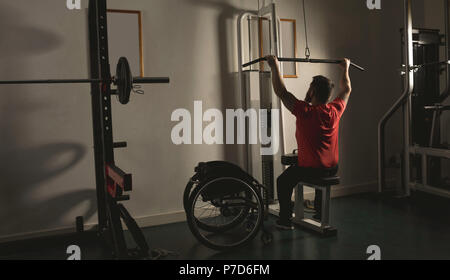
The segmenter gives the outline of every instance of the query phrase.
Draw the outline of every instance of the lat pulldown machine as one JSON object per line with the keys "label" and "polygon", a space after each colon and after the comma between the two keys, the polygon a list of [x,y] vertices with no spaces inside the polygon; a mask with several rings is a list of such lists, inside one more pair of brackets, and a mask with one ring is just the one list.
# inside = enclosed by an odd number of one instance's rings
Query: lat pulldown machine
{"label": "lat pulldown machine", "polygon": [[[276,7],[275,3],[271,3],[259,9],[257,13],[248,11],[243,13],[239,16],[237,24],[238,48],[238,68],[241,90],[242,104],[245,109],[267,109],[270,114],[273,109],[281,109],[281,102],[273,93],[270,78],[272,73],[259,70],[254,70],[251,66],[266,60],[260,46],[259,51],[259,58],[256,58],[252,52],[254,48],[252,45],[253,38],[252,31],[252,21],[256,20],[267,19],[270,26],[268,29],[269,53],[277,56],[280,62],[306,63],[339,64],[343,60],[333,59],[316,59],[310,57],[310,50],[308,45],[307,32],[307,27],[305,7],[305,1],[303,1],[303,11],[306,43],[305,58],[288,58],[282,56],[281,43],[280,20],[277,15]],[[266,186],[272,199],[276,199],[276,193],[275,178],[281,173],[284,168],[281,162],[281,155],[285,153],[284,148],[283,131],[280,131],[280,135],[272,135],[273,138],[278,137],[275,141],[280,143],[280,148],[278,153],[274,155],[260,155],[259,147],[254,147],[257,145],[246,145],[247,152],[245,159],[246,170]],[[260,128],[267,125],[267,131],[271,132],[273,124],[269,120],[266,124],[260,123]],[[351,66],[361,71],[365,71],[364,68],[352,62]],[[262,41],[263,32],[259,29],[258,39]],[[279,122],[279,127],[283,128],[283,121],[281,116]],[[251,60],[244,64],[244,59]],[[247,25],[246,27],[243,20],[247,20]]]}

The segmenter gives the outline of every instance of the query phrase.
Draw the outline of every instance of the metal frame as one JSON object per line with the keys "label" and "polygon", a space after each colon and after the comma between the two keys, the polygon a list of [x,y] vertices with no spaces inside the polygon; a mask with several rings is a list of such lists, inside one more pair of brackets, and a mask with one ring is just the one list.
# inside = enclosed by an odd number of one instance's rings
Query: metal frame
{"label": "metal frame", "polygon": [[[413,38],[412,34],[413,30],[412,25],[411,0],[404,0],[404,53],[405,57],[404,74],[404,90],[401,96],[381,119],[378,126],[378,192],[384,191],[386,182],[385,167],[385,127],[388,121],[397,110],[403,108],[403,124],[404,146],[402,170],[402,190],[399,196],[409,196],[411,188],[416,189],[443,196],[450,197],[450,191],[440,189],[427,185],[427,156],[431,156],[449,158],[450,151],[445,149],[437,149],[430,147],[419,147],[413,146],[411,133],[412,123],[412,94],[414,86],[414,71],[418,67],[414,65],[413,56]],[[424,181],[422,184],[417,182],[411,182],[410,170],[411,166],[411,155],[422,155],[422,177]],[[448,63],[449,55],[449,0],[444,0],[446,10],[445,15],[446,22],[445,33],[446,42],[445,46],[446,60]],[[443,95],[443,100],[448,96],[450,76],[449,66],[446,62],[447,70],[447,88]]]}
{"label": "metal frame", "polygon": [[[108,181],[106,174],[107,166],[114,165],[114,150],[112,128],[111,95],[111,89],[110,84],[98,83],[91,86],[92,107],[93,121],[94,152],[96,181],[98,216],[98,230],[101,236],[107,238],[112,244],[115,256],[120,258],[127,255],[127,249],[122,226],[120,219],[120,214],[117,207],[117,202],[109,196],[107,191]],[[108,46],[107,17],[106,0],[90,0],[89,5],[89,20],[90,56],[91,78],[99,78],[105,80],[110,79],[110,72]]]}
{"label": "metal frame", "polygon": [[450,111],[450,105],[445,105],[437,104],[434,106],[425,106],[425,110],[432,110],[433,112],[432,126],[429,141],[429,147],[433,148],[435,144],[434,145],[435,141],[436,127],[439,125],[441,116],[444,111]]}
{"label": "metal frame", "polygon": [[[337,234],[337,229],[331,226],[330,225],[330,218],[329,211],[330,213],[331,191],[331,186],[322,186],[316,185],[309,183],[303,182],[299,182],[295,189],[295,203],[294,210],[295,216],[292,221],[292,223],[301,227],[315,231],[322,235],[329,236],[333,236]],[[321,213],[322,217],[320,222],[310,219],[305,219],[304,214],[304,208],[303,201],[304,203],[303,186],[308,186],[322,191],[322,206]]]}
{"label": "metal frame", "polygon": [[409,187],[415,189],[427,192],[433,194],[445,197],[450,198],[450,191],[434,187],[428,184],[428,156],[444,158],[450,159],[450,150],[446,149],[427,148],[415,146],[410,148],[410,154],[421,155],[422,169],[422,183],[416,182],[409,182]]}
{"label": "metal frame", "polygon": [[[280,40],[279,19],[277,16],[276,7],[275,3],[271,3],[256,12],[243,12],[238,18],[237,28],[238,58],[238,66],[239,80],[241,87],[241,93],[242,103],[245,110],[249,109],[250,105],[250,96],[245,93],[246,84],[243,75],[245,67],[242,67],[243,63],[244,52],[242,36],[242,28],[243,26],[242,21],[247,18],[254,16],[260,18],[264,17],[269,19],[271,25],[270,30],[270,53],[280,56]],[[246,148],[245,167],[247,172],[252,173],[253,168],[251,148],[250,147],[248,141],[246,141]],[[284,142],[283,131],[281,128],[280,133],[280,151],[284,154]],[[281,100],[277,97],[274,101],[272,108],[277,108],[282,109]],[[273,162],[273,155],[271,161],[269,156],[265,156],[264,162],[268,163]],[[283,119],[282,114],[280,114],[279,122],[279,126],[283,128]],[[249,49],[251,52],[251,47],[250,28],[249,29]],[[273,184],[274,188],[274,199],[276,199],[276,184]],[[267,72],[260,71],[261,75],[262,74]]]}
{"label": "metal frame", "polygon": [[[111,77],[109,60],[107,14],[106,0],[89,0],[89,16],[90,78],[99,79],[103,82],[91,83],[91,97],[93,130],[95,170],[98,214],[98,235],[111,249],[114,258],[123,259],[137,256],[142,257],[148,257],[150,252],[148,245],[139,227],[120,201],[129,200],[129,196],[122,193],[132,190],[132,176],[123,171],[115,165],[114,154],[114,149],[126,147],[126,143],[122,142],[114,143],[113,136],[111,96],[112,92],[110,83]],[[127,246],[122,225],[123,220],[138,246],[137,255],[133,256]]]}
{"label": "metal frame", "polygon": [[[246,85],[245,80],[243,76],[243,69],[241,66],[243,63],[243,52],[244,50],[243,46],[242,33],[242,28],[243,24],[242,23],[244,19],[250,20],[250,16],[258,16],[258,14],[251,12],[244,12],[238,17],[237,22],[237,33],[238,55],[238,81],[240,85],[241,101],[242,105],[244,109],[248,109],[250,105],[250,96],[244,94],[246,90]],[[246,155],[244,161],[246,171],[249,172],[252,170],[251,153],[251,149],[247,140],[245,146],[246,148]],[[248,27],[249,54],[251,58],[251,50],[252,50],[250,34],[250,23]]]}
{"label": "metal frame", "polygon": [[[258,24],[259,44],[259,55],[262,56],[264,52],[263,35],[263,30],[264,22],[267,21],[270,27],[271,23],[271,18],[261,17],[262,16],[258,17]],[[259,64],[259,70],[261,71],[265,71],[264,63],[262,60]],[[272,41],[270,38],[269,43],[269,50],[272,51]],[[269,32],[272,33],[272,32],[273,31]]]}

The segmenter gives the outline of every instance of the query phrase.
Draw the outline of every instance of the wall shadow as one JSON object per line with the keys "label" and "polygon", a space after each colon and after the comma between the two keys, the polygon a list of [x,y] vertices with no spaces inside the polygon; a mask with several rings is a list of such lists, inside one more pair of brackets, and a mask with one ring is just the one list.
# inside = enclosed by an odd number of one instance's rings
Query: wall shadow
{"label": "wall shadow", "polygon": [[[233,109],[242,108],[239,90],[240,87],[238,78],[237,70],[233,61],[237,61],[237,55],[234,47],[237,43],[236,32],[236,22],[237,16],[243,12],[244,10],[235,7],[225,0],[188,0],[194,5],[211,8],[220,12],[217,21],[217,28],[216,37],[219,47],[218,53],[220,61],[220,88],[218,89],[221,95],[222,107],[221,109],[224,114],[226,109]],[[232,162],[240,165],[244,164],[244,160],[243,153],[246,153],[244,145],[233,144],[235,145],[223,145],[224,153],[224,160]],[[223,137],[226,137],[225,132]]]}
{"label": "wall shadow", "polygon": [[[83,215],[87,219],[91,218],[96,212],[95,190],[83,190],[72,192],[63,192],[67,187],[77,183],[72,181],[67,182],[67,186],[62,185],[59,191],[64,193],[53,198],[43,201],[36,199],[37,193],[42,184],[68,171],[79,163],[86,153],[85,147],[75,143],[57,143],[28,148],[13,147],[13,149],[4,149],[3,144],[0,150],[0,157],[6,159],[0,163],[0,176],[2,180],[0,187],[2,193],[0,219],[2,225],[0,235],[46,229],[62,224],[64,215],[78,205],[82,205],[86,208],[85,202],[88,202],[88,206]],[[5,126],[0,123],[0,129]]]}
{"label": "wall shadow", "polygon": [[[74,207],[87,201],[89,205],[84,214],[87,218],[95,215],[95,190],[84,190],[72,192],[64,192],[65,185],[60,186],[58,193],[65,193],[44,201],[38,201],[40,183],[44,183],[68,171],[79,163],[86,154],[86,147],[78,143],[49,143],[37,145],[29,141],[34,140],[31,131],[27,128],[31,122],[36,123],[32,119],[41,110],[50,106],[36,97],[30,97],[34,92],[32,87],[23,87],[19,85],[0,86],[0,93],[3,97],[0,101],[0,156],[1,160],[0,165],[0,190],[2,194],[0,198],[0,220],[2,224],[0,235],[8,235],[47,229],[54,225],[60,225],[62,217]],[[0,80],[15,79],[20,79],[27,74],[29,65],[28,58],[48,53],[60,47],[66,34],[57,34],[51,31],[36,27],[35,23],[26,21],[26,17],[8,4],[0,3],[0,33],[5,39],[0,42],[1,63],[0,74]],[[78,182],[67,182],[69,186]]]}
{"label": "wall shadow", "polygon": [[2,57],[8,57],[10,58],[37,55],[49,52],[61,45],[62,41],[61,36],[52,32],[34,27],[34,24],[30,22],[29,24],[22,20],[25,17],[20,17],[20,13],[9,6],[2,3],[0,7],[0,33],[4,39],[1,41],[0,46]]}

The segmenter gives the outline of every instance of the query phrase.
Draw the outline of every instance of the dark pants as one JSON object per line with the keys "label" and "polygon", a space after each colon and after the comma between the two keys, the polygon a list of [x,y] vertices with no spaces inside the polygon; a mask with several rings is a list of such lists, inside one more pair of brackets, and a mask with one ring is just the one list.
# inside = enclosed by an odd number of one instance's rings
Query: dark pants
{"label": "dark pants", "polygon": [[[309,178],[330,177],[336,175],[338,170],[338,166],[331,168],[322,169],[314,168],[307,168],[295,166],[289,166],[277,179],[277,190],[280,207],[280,219],[285,220],[289,220],[292,216],[292,206],[291,199],[294,187],[301,181],[306,180]],[[322,191],[317,189],[315,192],[315,209],[320,216]]]}

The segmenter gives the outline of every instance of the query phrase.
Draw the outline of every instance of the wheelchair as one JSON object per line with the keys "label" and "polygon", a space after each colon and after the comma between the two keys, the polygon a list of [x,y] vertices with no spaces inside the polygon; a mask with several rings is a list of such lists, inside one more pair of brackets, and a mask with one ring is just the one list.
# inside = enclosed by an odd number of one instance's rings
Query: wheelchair
{"label": "wheelchair", "polygon": [[267,189],[251,176],[239,167],[231,163],[222,161],[201,163],[194,169],[195,173],[186,186],[183,197],[183,202],[189,229],[201,243],[209,248],[220,251],[233,249],[244,246],[256,237],[262,228],[261,240],[265,245],[272,242],[273,235],[265,229],[264,223],[268,218],[268,210],[269,202]]}

